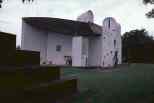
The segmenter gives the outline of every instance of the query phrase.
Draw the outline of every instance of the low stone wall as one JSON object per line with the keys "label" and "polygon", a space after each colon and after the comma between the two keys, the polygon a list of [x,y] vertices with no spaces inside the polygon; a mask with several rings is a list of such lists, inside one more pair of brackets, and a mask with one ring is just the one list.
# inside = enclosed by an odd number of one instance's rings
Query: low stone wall
{"label": "low stone wall", "polygon": [[15,66],[27,66],[36,65],[40,65],[40,52],[32,51],[20,50],[16,50],[15,59],[15,64],[14,62]]}
{"label": "low stone wall", "polygon": [[11,62],[15,59],[13,59],[16,51],[16,35],[13,35],[8,33],[0,32],[0,65],[9,65],[13,63]]}
{"label": "low stone wall", "polygon": [[56,67],[34,67],[32,68],[23,68],[25,69],[12,68],[8,69],[6,68],[2,70],[1,68],[0,73],[0,91],[5,90],[3,91],[10,90],[8,91],[12,90],[16,90],[20,89],[24,87],[28,87],[33,85],[37,85],[41,83],[51,82],[51,81],[55,80],[59,80],[60,78],[60,68]]}
{"label": "low stone wall", "polygon": [[77,79],[65,79],[63,80],[56,81],[49,83],[51,84],[43,84],[37,87],[32,88],[28,89],[27,88],[24,92],[24,96],[26,99],[24,100],[28,101],[32,101],[30,102],[36,103],[42,101],[42,103],[53,103],[59,99],[62,99],[66,97],[70,97],[73,93],[77,93]]}

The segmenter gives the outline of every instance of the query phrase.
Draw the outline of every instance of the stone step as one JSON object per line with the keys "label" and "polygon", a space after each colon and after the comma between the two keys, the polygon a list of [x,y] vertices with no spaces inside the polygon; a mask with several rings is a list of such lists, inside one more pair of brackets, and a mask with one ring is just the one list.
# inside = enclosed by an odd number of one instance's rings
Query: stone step
{"label": "stone step", "polygon": [[1,100],[2,100],[6,103],[14,102],[17,103],[22,103],[20,102],[29,103],[56,103],[57,99],[58,101],[60,100],[71,96],[72,94],[77,93],[77,79],[75,79],[71,78],[73,79],[68,79],[58,80],[53,82],[47,83],[43,83],[39,85],[29,88],[23,88],[25,89],[17,92],[11,92],[6,95],[2,94],[0,96]]}
{"label": "stone step", "polygon": [[8,91],[12,90],[16,90],[21,89],[21,88],[30,86],[46,82],[50,82],[54,80],[59,80],[60,78],[60,68],[58,67],[41,66],[35,66],[37,67],[26,67],[21,69],[19,68],[14,68],[16,69],[10,68],[6,68],[0,69],[0,91],[4,90],[4,91],[8,90]]}
{"label": "stone step", "polygon": [[28,89],[25,90],[24,97],[27,99],[25,100],[32,101],[48,101],[52,100],[54,101],[59,99],[62,98],[72,95],[72,94],[77,92],[77,79],[63,79],[65,80],[60,80],[47,84],[43,84],[37,87],[32,88]]}
{"label": "stone step", "polygon": [[14,59],[14,65],[17,66],[27,66],[36,65],[40,65],[40,52],[32,51],[20,50],[16,50],[15,59],[14,57],[15,61]]}

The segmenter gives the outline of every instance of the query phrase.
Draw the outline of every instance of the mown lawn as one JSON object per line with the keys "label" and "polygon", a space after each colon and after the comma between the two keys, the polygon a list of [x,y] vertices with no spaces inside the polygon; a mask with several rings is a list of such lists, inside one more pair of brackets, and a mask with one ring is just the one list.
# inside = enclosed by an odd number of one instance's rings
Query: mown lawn
{"label": "mown lawn", "polygon": [[150,64],[131,64],[130,66],[126,67],[117,68],[112,70],[106,70],[102,72],[94,70],[85,70],[73,68],[68,68],[62,69],[62,75],[65,77],[74,76],[78,78],[78,87],[80,92],[79,95],[73,98],[72,103],[154,103],[154,65]]}

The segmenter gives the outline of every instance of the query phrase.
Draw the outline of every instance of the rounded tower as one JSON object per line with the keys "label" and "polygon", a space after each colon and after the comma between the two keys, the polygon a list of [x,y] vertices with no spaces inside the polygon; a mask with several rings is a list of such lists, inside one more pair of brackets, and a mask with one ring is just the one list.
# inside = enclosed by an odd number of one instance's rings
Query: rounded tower
{"label": "rounded tower", "polygon": [[112,17],[108,17],[104,19],[103,23],[102,40],[102,66],[105,67],[110,67],[114,66],[118,64],[121,64],[121,27],[119,23],[117,23],[117,21]]}
{"label": "rounded tower", "polygon": [[77,21],[86,22],[88,22],[93,23],[94,21],[94,15],[92,11],[90,10],[86,11],[86,12],[81,14],[81,15],[77,17]]}

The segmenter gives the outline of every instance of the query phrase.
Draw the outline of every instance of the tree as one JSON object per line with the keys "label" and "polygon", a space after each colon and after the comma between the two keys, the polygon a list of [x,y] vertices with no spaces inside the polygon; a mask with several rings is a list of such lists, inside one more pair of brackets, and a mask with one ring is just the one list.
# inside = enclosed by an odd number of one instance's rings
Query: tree
{"label": "tree", "polygon": [[149,4],[148,3],[154,4],[154,0],[143,0],[144,5],[145,4]]}
{"label": "tree", "polygon": [[0,8],[2,8],[2,2],[4,1],[0,0]]}
{"label": "tree", "polygon": [[[146,14],[147,17],[150,18],[154,18],[154,7],[152,10],[147,13]],[[143,0],[143,2],[145,5],[148,4],[154,4],[154,0]]]}
{"label": "tree", "polygon": [[132,46],[130,45],[141,44],[146,42],[150,42],[153,41],[153,37],[148,35],[148,32],[144,29],[139,30],[135,29],[137,30],[133,30],[129,32],[124,33],[124,36],[123,34],[122,39],[123,45]]}
{"label": "tree", "polygon": [[148,35],[148,32],[144,29],[140,29],[142,30],[133,30],[129,32],[124,33],[124,35],[122,37],[122,45],[123,45],[122,49],[123,53],[122,52],[124,61],[127,61],[128,58],[127,53],[127,49],[137,45],[141,45],[147,43],[153,43],[154,42],[153,37]]}
{"label": "tree", "polygon": [[22,0],[23,3],[27,2],[26,1],[30,2],[34,2],[34,0]]}
{"label": "tree", "polygon": [[[34,2],[34,0],[21,0],[23,4],[24,3],[27,1],[30,2]],[[2,6],[3,0],[0,0],[0,8],[2,8]]]}

